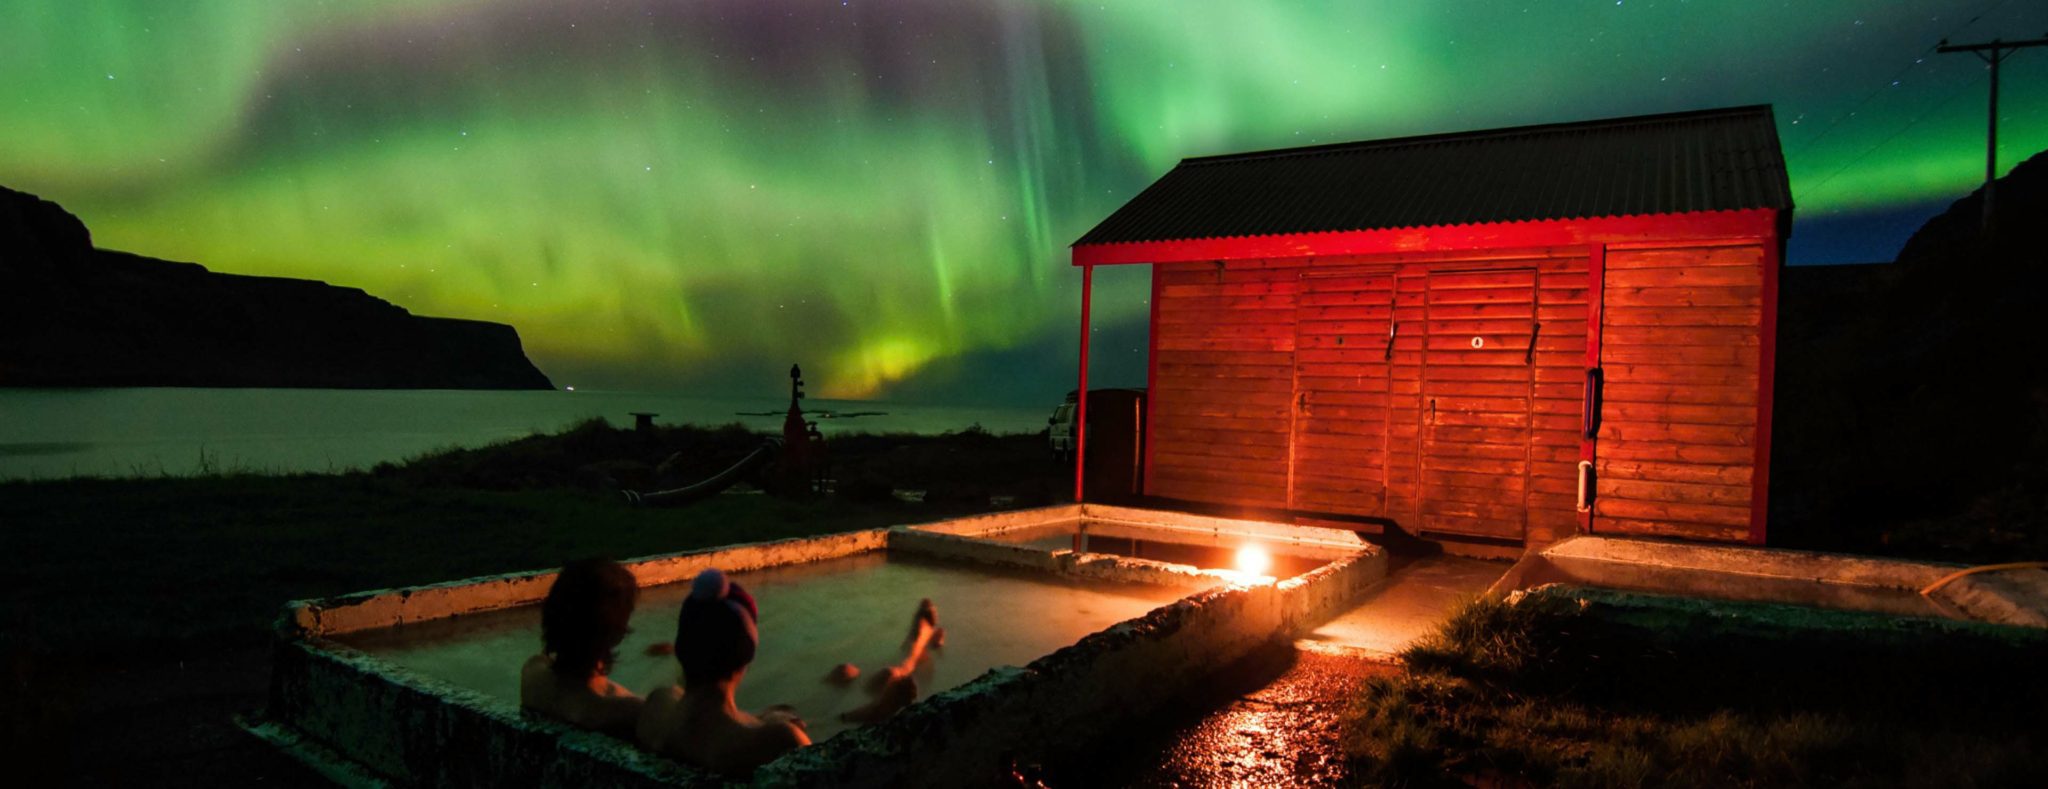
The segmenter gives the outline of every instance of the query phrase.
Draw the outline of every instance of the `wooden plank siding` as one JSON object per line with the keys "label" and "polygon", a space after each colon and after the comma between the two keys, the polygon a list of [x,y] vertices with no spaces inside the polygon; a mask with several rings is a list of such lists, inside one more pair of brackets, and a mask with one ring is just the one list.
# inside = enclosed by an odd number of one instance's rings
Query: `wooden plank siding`
{"label": "wooden plank siding", "polygon": [[1605,259],[1601,361],[1605,374],[1595,465],[1596,491],[1593,531],[1731,541],[1748,540],[1752,523],[1752,492],[1760,383],[1764,248],[1760,243],[1651,249],[1609,249]]}
{"label": "wooden plank siding", "polygon": [[1158,318],[1153,328],[1156,370],[1148,397],[1151,462],[1148,494],[1186,500],[1259,507],[1283,507],[1288,495],[1295,313],[1298,273],[1291,270],[1265,270],[1215,262],[1160,265],[1154,268]]}
{"label": "wooden plank siding", "polygon": [[[1548,542],[1576,530],[1575,494],[1589,286],[1584,247],[1478,258],[1413,254],[1359,258],[1292,258],[1161,264],[1154,267],[1158,299],[1150,423],[1152,495],[1210,503],[1386,518],[1413,531]],[[1425,388],[1458,399],[1455,415],[1440,405],[1440,421],[1426,428]],[[1429,300],[1432,273],[1448,286]],[[1472,337],[1482,337],[1485,352],[1472,354]]]}
{"label": "wooden plank siding", "polygon": [[1189,501],[1381,518],[1426,535],[1544,543],[1567,537],[1581,527],[1575,507],[1589,315],[1602,320],[1599,359],[1604,375],[1600,428],[1594,441],[1594,531],[1732,541],[1750,539],[1762,365],[1765,251],[1762,240],[1664,248],[1608,248],[1603,255],[1600,310],[1590,310],[1589,262],[1581,247],[1476,259],[1442,255],[1264,259],[1158,265],[1155,373],[1152,382],[1150,494]]}

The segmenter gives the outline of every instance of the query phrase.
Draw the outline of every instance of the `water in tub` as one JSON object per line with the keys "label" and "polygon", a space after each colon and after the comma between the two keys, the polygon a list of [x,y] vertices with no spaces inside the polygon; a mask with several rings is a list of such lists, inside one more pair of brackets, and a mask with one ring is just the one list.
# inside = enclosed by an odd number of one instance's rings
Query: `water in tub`
{"label": "water in tub", "polygon": [[[850,727],[837,719],[838,714],[868,701],[864,682],[841,687],[823,680],[833,666],[850,661],[865,671],[899,661],[915,606],[924,597],[936,602],[946,643],[917,677],[922,697],[966,683],[994,666],[1025,664],[1092,633],[1180,598],[1187,590],[1142,585],[1086,583],[1044,574],[1002,571],[873,553],[811,564],[735,574],[756,597],[760,608],[760,648],[737,693],[741,707],[756,711],[771,704],[793,704],[805,718],[813,740],[822,740]],[[517,706],[519,665],[539,649],[539,609],[531,606],[350,635],[340,640],[420,674],[478,691]],[[674,639],[677,613],[688,583],[644,588],[612,678],[640,694],[678,681],[679,670],[673,656],[645,654],[648,645]]]}

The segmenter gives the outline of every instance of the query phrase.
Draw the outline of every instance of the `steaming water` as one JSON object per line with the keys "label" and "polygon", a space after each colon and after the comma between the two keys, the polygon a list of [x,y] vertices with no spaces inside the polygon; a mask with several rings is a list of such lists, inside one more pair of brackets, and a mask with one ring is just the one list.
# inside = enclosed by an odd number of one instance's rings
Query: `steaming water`
{"label": "steaming water", "polygon": [[[779,430],[788,400],[736,400],[618,392],[130,388],[126,389],[0,390],[0,479],[191,474],[209,470],[272,473],[340,471],[405,459],[438,449],[475,446],[555,430],[591,417],[603,417],[615,425],[631,425],[631,411],[655,412],[659,423],[719,425],[737,422],[759,430]],[[826,435],[853,432],[940,433],[979,424],[991,432],[1034,432],[1044,429],[1048,408],[962,407],[806,399],[806,411],[886,412],[878,415],[815,420]],[[776,416],[737,416],[737,412],[776,411]]]}
{"label": "steaming water", "polygon": [[[946,634],[945,646],[917,676],[922,696],[956,687],[999,665],[1023,665],[1092,633],[1180,598],[1185,590],[1140,585],[1079,583],[1047,575],[997,571],[871,553],[819,563],[738,574],[737,578],[758,599],[762,639],[757,657],[742,682],[737,701],[751,711],[779,703],[793,704],[806,719],[812,739],[821,740],[847,728],[836,716],[869,700],[860,683],[845,688],[824,682],[825,673],[840,662],[852,662],[865,671],[900,660],[914,607],[921,597],[934,599]],[[519,668],[540,647],[538,606],[404,626],[346,637],[343,641],[424,675],[482,692],[516,706]],[[676,617],[687,583],[644,589],[612,678],[639,694],[676,682],[679,672],[673,657],[645,655],[645,646],[674,639]]]}

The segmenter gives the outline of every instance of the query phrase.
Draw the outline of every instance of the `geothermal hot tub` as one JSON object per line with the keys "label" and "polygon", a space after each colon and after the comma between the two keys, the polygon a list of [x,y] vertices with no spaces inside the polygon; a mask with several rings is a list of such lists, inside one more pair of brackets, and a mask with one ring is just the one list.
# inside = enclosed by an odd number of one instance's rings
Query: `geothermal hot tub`
{"label": "geothermal hot tub", "polygon": [[[877,551],[798,565],[779,566],[733,574],[757,598],[762,641],[738,694],[741,707],[756,710],[775,704],[791,704],[805,717],[811,738],[821,741],[849,728],[837,715],[870,699],[857,682],[850,686],[822,681],[829,668],[849,661],[865,670],[899,661],[914,604],[923,597],[935,601],[947,633],[945,644],[916,676],[923,694],[953,689],[1000,665],[1022,665],[1098,631],[1181,598],[1186,589],[1141,583],[1085,582],[1057,575],[994,567],[976,567],[916,556]],[[539,649],[539,606],[530,606],[340,636],[335,640],[408,670],[517,705],[519,664]],[[647,655],[646,646],[675,638],[676,617],[689,585],[677,582],[644,590],[611,678],[640,694],[681,681],[673,655]]]}
{"label": "geothermal hot tub", "polygon": [[[738,699],[748,709],[788,702],[806,718],[815,743],[757,771],[753,782],[764,785],[934,785],[988,782],[1018,758],[1038,758],[1091,743],[1259,645],[1307,630],[1341,610],[1386,573],[1383,553],[1347,532],[1124,508],[1072,505],[919,525],[688,552],[627,562],[644,589],[614,678],[640,694],[676,681],[674,658],[644,654],[649,643],[673,639],[675,617],[689,579],[706,566],[724,568],[749,587],[760,603],[762,644]],[[517,707],[518,666],[539,648],[537,605],[554,575],[538,572],[292,603],[281,622],[270,710],[249,728],[347,781],[446,785],[714,785],[714,778],[611,738],[522,714]],[[920,676],[921,701],[880,724],[848,728],[836,715],[867,700],[863,690],[824,683],[826,670],[843,661],[867,668],[897,660],[915,602],[928,596],[937,604],[947,643]]]}

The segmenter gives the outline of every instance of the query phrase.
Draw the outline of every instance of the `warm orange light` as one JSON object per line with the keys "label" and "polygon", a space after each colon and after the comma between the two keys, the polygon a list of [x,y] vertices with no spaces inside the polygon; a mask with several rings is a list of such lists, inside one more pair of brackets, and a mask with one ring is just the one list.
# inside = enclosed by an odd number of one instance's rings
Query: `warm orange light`
{"label": "warm orange light", "polygon": [[1248,544],[1238,550],[1236,554],[1236,563],[1238,571],[1249,576],[1265,576],[1271,565],[1271,559],[1267,552],[1261,547],[1255,544]]}

